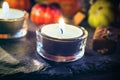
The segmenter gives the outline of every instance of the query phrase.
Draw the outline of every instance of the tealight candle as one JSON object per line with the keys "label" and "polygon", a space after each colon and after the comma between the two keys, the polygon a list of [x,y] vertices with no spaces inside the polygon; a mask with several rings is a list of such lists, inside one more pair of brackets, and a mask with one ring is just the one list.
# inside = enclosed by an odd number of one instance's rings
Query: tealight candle
{"label": "tealight candle", "polygon": [[[47,25],[41,29],[41,33],[50,37],[61,39],[66,39],[75,38],[81,36],[83,33],[81,29],[77,27],[72,26],[72,25],[65,24],[64,25],[63,20],[59,19],[62,21],[58,23],[61,23],[59,25],[57,24],[53,24]],[[62,33],[61,31],[62,29]]]}
{"label": "tealight candle", "polygon": [[0,34],[11,34],[9,35],[14,34],[15,34],[19,31],[21,30],[19,29],[22,29],[24,24],[26,12],[21,10],[15,9],[13,9],[9,8],[9,6],[7,2],[4,2],[2,8],[0,8]]}
{"label": "tealight candle", "polygon": [[[45,25],[41,28],[36,31],[37,37],[37,50],[40,55],[45,58],[49,60],[51,60],[57,62],[68,62],[76,60],[80,58],[84,55],[84,50],[86,49],[84,49],[86,44],[86,40],[88,35],[87,31],[82,27],[76,27],[72,25],[61,23],[63,24],[51,24]],[[60,28],[59,26],[63,27],[65,28]]]}

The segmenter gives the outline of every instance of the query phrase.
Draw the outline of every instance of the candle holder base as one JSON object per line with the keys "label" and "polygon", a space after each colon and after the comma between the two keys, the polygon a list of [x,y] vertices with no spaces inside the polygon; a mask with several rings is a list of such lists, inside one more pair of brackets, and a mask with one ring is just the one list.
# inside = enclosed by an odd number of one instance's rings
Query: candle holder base
{"label": "candle holder base", "polygon": [[[57,36],[54,32],[50,37],[50,35],[48,35],[52,33],[52,29],[49,30],[48,26],[49,28],[49,26],[53,28],[54,26],[58,27],[55,24],[51,25],[53,24],[42,27],[44,28],[39,28],[36,30],[37,46],[36,44],[38,54],[44,58],[55,62],[71,62],[79,59],[83,57],[85,50],[86,43],[88,34],[87,29],[86,31],[83,27],[77,28],[77,26],[75,30],[74,28],[76,27],[73,28],[73,27],[74,26],[70,27],[70,25],[68,25],[70,29],[71,27],[72,29],[70,31],[72,30],[75,31],[72,33],[76,34],[78,33],[73,33],[76,32],[76,29],[79,30],[77,32],[79,32],[80,30],[79,36],[75,37],[75,35],[72,39],[71,36],[69,39],[68,37],[64,38],[63,37],[67,36],[71,33],[68,31],[67,33],[70,33],[66,35],[67,34],[61,34],[63,35],[59,34],[61,35],[57,34]],[[42,33],[42,31],[45,31],[47,34]],[[55,35],[55,36],[53,35],[54,33]],[[49,33],[47,33],[48,31]],[[60,37],[57,37],[58,36]]]}
{"label": "candle holder base", "polygon": [[48,53],[44,53],[46,52],[44,50],[38,51],[37,49],[38,54],[44,58],[48,60],[50,60],[56,62],[70,62],[75,61],[83,57],[84,53],[84,51],[83,50],[78,52],[78,54],[69,56],[65,56],[57,55],[52,55]]}
{"label": "candle holder base", "polygon": [[22,28],[20,30],[13,34],[0,34],[0,39],[15,39],[23,37],[27,34],[27,24],[24,24]]}

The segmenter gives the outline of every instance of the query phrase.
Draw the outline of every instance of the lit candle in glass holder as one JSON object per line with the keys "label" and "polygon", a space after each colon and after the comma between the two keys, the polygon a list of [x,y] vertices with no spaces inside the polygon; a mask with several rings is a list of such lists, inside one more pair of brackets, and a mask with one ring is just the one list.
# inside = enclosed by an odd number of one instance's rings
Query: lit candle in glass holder
{"label": "lit candle in glass holder", "polygon": [[[23,27],[27,27],[27,24],[24,24],[24,23],[26,19],[25,17],[27,17],[26,14],[26,12],[21,10],[15,9],[13,9],[9,8],[9,6],[7,2],[3,2],[2,8],[0,8],[0,39],[3,38],[1,39],[6,38],[15,38],[24,36],[27,32],[25,29],[23,31]],[[5,34],[5,38],[4,36]]]}
{"label": "lit candle in glass holder", "polygon": [[74,61],[81,58],[84,54],[85,47],[88,34],[86,30],[82,27],[77,27],[72,25],[66,24],[64,23],[63,19],[60,19],[60,20],[59,24],[52,24],[44,25],[38,29],[37,29],[36,33],[37,37],[37,51],[40,55],[46,59],[57,62],[67,62]]}

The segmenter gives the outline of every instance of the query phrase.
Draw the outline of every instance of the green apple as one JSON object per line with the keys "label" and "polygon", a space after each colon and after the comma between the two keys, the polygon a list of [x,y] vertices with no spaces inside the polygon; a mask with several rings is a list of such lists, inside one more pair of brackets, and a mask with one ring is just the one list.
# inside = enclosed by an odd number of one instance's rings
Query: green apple
{"label": "green apple", "polygon": [[88,18],[88,22],[90,25],[90,26],[95,28],[99,26],[106,26],[113,22],[114,20],[114,14],[112,10],[112,6],[113,7],[111,3],[105,0],[106,1],[102,0],[99,0],[97,1],[93,4],[89,10],[88,16],[89,14]]}

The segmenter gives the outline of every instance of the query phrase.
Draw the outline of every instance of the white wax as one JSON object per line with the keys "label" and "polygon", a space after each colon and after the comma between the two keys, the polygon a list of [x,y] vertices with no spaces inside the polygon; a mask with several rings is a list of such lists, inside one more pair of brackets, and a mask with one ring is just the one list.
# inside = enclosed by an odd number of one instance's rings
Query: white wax
{"label": "white wax", "polygon": [[13,19],[20,18],[24,16],[24,11],[23,11],[16,9],[10,9],[8,15],[6,16],[5,17],[2,13],[2,8],[0,8],[0,19]]}
{"label": "white wax", "polygon": [[49,25],[45,25],[41,30],[41,34],[42,33],[50,37],[61,39],[66,39],[75,38],[81,36],[83,33],[81,29],[72,25],[70,25],[66,24],[63,31],[63,34],[61,34],[59,27],[59,25],[57,24],[47,24]]}

